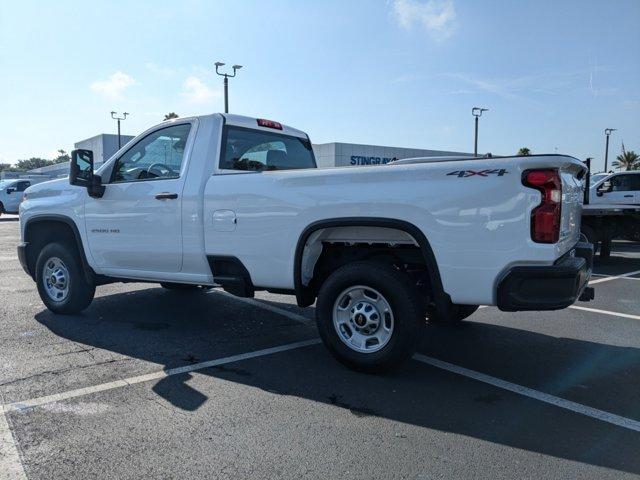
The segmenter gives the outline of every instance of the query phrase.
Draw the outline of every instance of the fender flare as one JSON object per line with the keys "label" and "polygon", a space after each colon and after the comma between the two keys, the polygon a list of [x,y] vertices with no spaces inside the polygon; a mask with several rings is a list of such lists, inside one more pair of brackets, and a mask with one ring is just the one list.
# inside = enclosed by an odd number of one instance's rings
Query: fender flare
{"label": "fender flare", "polygon": [[391,228],[403,231],[412,236],[418,243],[426,263],[433,291],[436,309],[439,314],[447,312],[451,304],[450,296],[444,291],[436,259],[432,249],[426,237],[420,229],[411,223],[397,219],[378,217],[345,217],[341,218],[326,219],[314,222],[307,226],[300,235],[296,247],[294,261],[294,286],[297,303],[302,307],[311,305],[314,299],[307,288],[302,283],[302,276],[301,272],[303,251],[309,236],[317,230],[326,228],[350,226],[366,226]]}
{"label": "fender flare", "polygon": [[[97,275],[89,264],[86,256],[84,247],[80,233],[76,224],[71,218],[65,215],[55,214],[47,214],[43,215],[36,215],[28,219],[25,225],[23,234],[25,242],[27,241],[29,228],[36,224],[46,222],[55,222],[64,224],[70,228],[73,234],[80,257],[83,270],[86,280],[90,283],[95,283]],[[35,272],[31,272],[31,276],[35,279]]]}

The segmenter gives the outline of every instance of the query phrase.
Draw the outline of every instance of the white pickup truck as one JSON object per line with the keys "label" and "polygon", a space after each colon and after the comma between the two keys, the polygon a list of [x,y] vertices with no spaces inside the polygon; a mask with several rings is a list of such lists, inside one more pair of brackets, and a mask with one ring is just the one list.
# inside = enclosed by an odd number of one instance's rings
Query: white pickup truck
{"label": "white pickup truck", "polygon": [[13,214],[18,213],[20,203],[22,200],[23,192],[33,183],[29,180],[23,179],[9,179],[5,180],[0,180],[0,216],[4,213]]}
{"label": "white pickup truck", "polygon": [[640,242],[640,171],[624,171],[613,173],[600,173],[586,177],[589,184],[590,182],[589,194],[585,196],[585,203],[583,210],[581,231],[586,237],[588,242],[594,245],[594,252],[599,250],[601,258],[608,258],[611,253],[612,240],[617,238],[631,241]]}
{"label": "white pickup truck", "polygon": [[257,289],[295,295],[300,306],[316,305],[317,326],[324,343],[341,362],[355,369],[373,371],[393,366],[410,356],[425,320],[454,323],[470,315],[481,305],[496,305],[504,311],[561,309],[594,295],[587,285],[591,272],[592,248],[579,240],[585,166],[574,158],[557,155],[461,159],[410,159],[379,166],[318,169],[308,134],[273,121],[223,114],[169,120],[146,131],[127,144],[94,173],[91,151],[74,150],[69,178],[29,187],[21,207],[21,243],[17,250],[24,269],[35,281],[44,304],[55,313],[72,314],[87,308],[98,285],[121,281],[157,282],[167,289],[200,292],[217,284],[235,295],[251,297]]}

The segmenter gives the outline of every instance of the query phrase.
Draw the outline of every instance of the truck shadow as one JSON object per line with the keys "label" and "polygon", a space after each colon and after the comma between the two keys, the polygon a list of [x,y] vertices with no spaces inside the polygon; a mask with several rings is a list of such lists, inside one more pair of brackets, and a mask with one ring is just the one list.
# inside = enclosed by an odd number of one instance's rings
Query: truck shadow
{"label": "truck shadow", "polygon": [[[640,474],[640,437],[638,433],[569,412],[413,361],[396,372],[383,375],[366,375],[353,372],[336,363],[322,346],[314,346],[200,370],[196,373],[283,395],[294,396],[343,408],[363,423],[378,417],[428,429],[434,429],[552,456]],[[315,328],[216,293],[209,294],[168,292],[158,288],[98,297],[83,316],[56,316],[47,311],[38,312],[35,319],[55,334],[73,341],[172,368],[317,337]],[[640,371],[640,350],[566,338],[560,338],[510,327],[469,322],[459,327],[427,327],[420,349],[421,353],[627,417],[640,419],[640,399],[637,388]],[[162,379],[153,386],[153,391],[179,409],[193,411],[201,407],[209,397],[186,383],[193,374],[179,374]]]}
{"label": "truck shadow", "polygon": [[640,258],[637,257],[640,252],[640,243],[628,242],[621,242],[614,242],[611,257],[604,259],[600,258],[599,254],[594,257],[594,272],[606,275],[618,275],[627,273],[631,271],[640,270]]}

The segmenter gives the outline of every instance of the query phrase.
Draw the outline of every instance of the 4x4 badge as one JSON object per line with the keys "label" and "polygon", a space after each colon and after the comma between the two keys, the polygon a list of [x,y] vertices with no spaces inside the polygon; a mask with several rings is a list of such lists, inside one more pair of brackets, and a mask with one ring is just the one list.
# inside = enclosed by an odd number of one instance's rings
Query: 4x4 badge
{"label": "4x4 badge", "polygon": [[445,174],[451,176],[456,176],[459,178],[464,178],[473,176],[477,176],[486,177],[493,174],[493,175],[502,176],[505,174],[510,173],[505,169],[488,169],[484,170],[467,170],[455,171]]}

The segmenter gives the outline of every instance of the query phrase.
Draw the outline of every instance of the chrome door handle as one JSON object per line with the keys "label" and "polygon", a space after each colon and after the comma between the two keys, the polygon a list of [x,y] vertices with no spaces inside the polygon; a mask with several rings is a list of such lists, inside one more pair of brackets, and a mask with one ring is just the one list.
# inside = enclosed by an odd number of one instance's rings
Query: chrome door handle
{"label": "chrome door handle", "polygon": [[163,192],[155,195],[155,198],[159,200],[173,199],[177,199],[179,194],[175,193]]}

